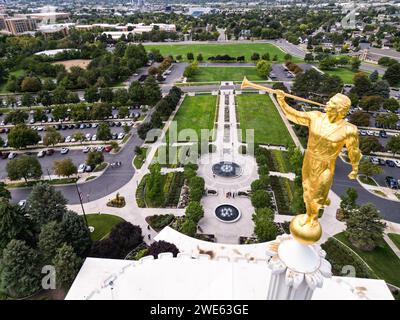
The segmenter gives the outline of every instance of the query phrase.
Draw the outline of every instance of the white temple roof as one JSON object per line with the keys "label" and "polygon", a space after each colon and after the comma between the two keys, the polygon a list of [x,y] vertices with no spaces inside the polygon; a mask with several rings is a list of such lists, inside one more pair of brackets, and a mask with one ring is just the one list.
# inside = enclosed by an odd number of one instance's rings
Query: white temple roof
{"label": "white temple roof", "polygon": [[[175,244],[181,252],[177,258],[173,258],[171,253],[160,254],[156,260],[151,256],[136,261],[109,259],[87,258],[66,297],[67,300],[93,299],[98,300],[122,299],[131,300],[145,300],[149,299],[160,300],[170,299],[175,300],[219,300],[223,299],[230,300],[266,300],[271,276],[271,272],[267,265],[269,257],[267,253],[267,243],[248,245],[229,245],[207,242],[188,237],[168,227],[157,235],[156,240],[164,240]],[[334,277],[324,280],[322,288],[316,288],[312,300],[331,300],[384,299],[393,300],[391,293],[383,280],[353,278],[349,277]]]}

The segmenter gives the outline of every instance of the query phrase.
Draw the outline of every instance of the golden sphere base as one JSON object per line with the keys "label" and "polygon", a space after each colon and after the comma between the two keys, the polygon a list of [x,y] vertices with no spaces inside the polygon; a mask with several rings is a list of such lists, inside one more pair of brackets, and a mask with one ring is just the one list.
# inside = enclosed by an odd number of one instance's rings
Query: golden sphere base
{"label": "golden sphere base", "polygon": [[314,243],[318,241],[321,237],[322,233],[322,229],[320,224],[317,220],[311,223],[305,223],[308,217],[305,213],[294,217],[290,224],[290,232],[294,239],[300,243],[305,245],[309,245]]}

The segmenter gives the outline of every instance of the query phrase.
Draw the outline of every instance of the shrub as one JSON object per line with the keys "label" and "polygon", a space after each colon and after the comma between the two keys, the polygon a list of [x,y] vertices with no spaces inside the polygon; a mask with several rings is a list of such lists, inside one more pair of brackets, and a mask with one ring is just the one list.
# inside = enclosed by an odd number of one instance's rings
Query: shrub
{"label": "shrub", "polygon": [[148,256],[152,255],[156,260],[158,258],[158,254],[166,252],[168,252],[172,253],[175,258],[179,252],[179,250],[174,244],[164,241],[160,240],[162,241],[157,241],[152,243],[144,255],[144,256]]}
{"label": "shrub", "polygon": [[146,217],[146,221],[154,230],[158,232],[162,230],[162,229],[170,224],[174,219],[174,215],[170,214],[166,214],[162,215],[155,215]]}
{"label": "shrub", "polygon": [[271,198],[267,191],[263,190],[258,190],[251,194],[251,201],[254,208],[261,208],[270,207],[271,205]]}
{"label": "shrub", "polygon": [[107,206],[120,208],[124,207],[126,203],[125,204],[125,199],[124,197],[119,195],[119,193],[117,193],[115,198],[110,200],[111,201],[107,202]]}

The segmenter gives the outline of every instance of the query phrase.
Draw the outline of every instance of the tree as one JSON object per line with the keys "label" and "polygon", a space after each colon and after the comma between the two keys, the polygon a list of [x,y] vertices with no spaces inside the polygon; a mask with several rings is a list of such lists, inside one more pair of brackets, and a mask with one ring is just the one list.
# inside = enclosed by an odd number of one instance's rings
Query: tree
{"label": "tree", "polygon": [[25,112],[21,110],[17,110],[9,112],[7,115],[6,115],[4,120],[5,124],[11,123],[15,125],[22,123],[24,123],[29,117],[28,113]]}
{"label": "tree", "polygon": [[264,53],[261,57],[262,60],[270,61],[270,55],[267,51],[267,53]]}
{"label": "tree", "polygon": [[59,288],[68,289],[72,284],[76,276],[77,275],[82,264],[82,259],[77,256],[74,251],[72,247],[64,243],[60,248],[57,249],[56,254],[53,260],[53,264],[55,268],[56,272],[57,285]]}
{"label": "tree", "polygon": [[47,146],[51,145],[53,146],[58,143],[62,141],[62,136],[55,128],[51,127],[47,127],[45,133],[43,137],[43,144]]}
{"label": "tree", "polygon": [[15,127],[11,128],[11,129],[8,135],[8,142],[9,146],[19,149],[24,148],[29,145],[34,145],[38,143],[41,139],[40,135],[34,130],[28,127],[24,124],[17,124]]}
{"label": "tree", "polygon": [[393,154],[400,153],[400,136],[398,133],[397,135],[391,136],[391,137],[386,146],[386,149],[391,151]]}
{"label": "tree", "polygon": [[199,202],[195,201],[190,201],[185,211],[185,214],[187,218],[193,221],[197,224],[204,215],[204,210],[202,206]]}
{"label": "tree", "polygon": [[11,199],[11,194],[6,187],[5,183],[4,182],[0,182],[0,202],[3,199],[7,200]]}
{"label": "tree", "polygon": [[252,193],[251,197],[251,201],[254,208],[263,208],[270,207],[271,205],[271,198],[267,191],[265,190],[257,190],[256,192]]}
{"label": "tree", "polygon": [[328,56],[326,57],[320,61],[319,66],[320,69],[323,70],[331,70],[335,68],[336,66],[336,59],[330,56]]}
{"label": "tree", "polygon": [[201,53],[199,53],[196,59],[198,62],[202,62],[204,59]]}
{"label": "tree", "polygon": [[373,177],[371,176],[377,175],[383,172],[382,168],[379,166],[374,164],[368,160],[364,160],[360,162],[359,167],[359,171],[362,175],[363,174],[368,177]]}
{"label": "tree", "polygon": [[383,147],[379,141],[380,140],[376,137],[372,136],[367,136],[369,137],[361,137],[360,142],[360,149],[363,154],[369,154],[372,152],[377,152],[382,151]]}
{"label": "tree", "polygon": [[257,63],[256,68],[257,72],[260,76],[260,77],[264,78],[268,78],[269,74],[271,71],[271,64],[264,60],[259,60]]}
{"label": "tree", "polygon": [[90,103],[91,102],[95,102],[99,100],[99,96],[97,87],[93,86],[91,86],[85,90],[84,97],[86,101]]}
{"label": "tree", "polygon": [[276,225],[273,220],[274,220],[274,215],[273,211],[269,208],[258,208],[253,215],[252,219],[255,225],[254,232],[257,236],[258,240],[261,242],[270,241],[275,239],[278,233],[278,229]]}
{"label": "tree", "polygon": [[367,75],[363,72],[359,72],[354,75],[353,79],[354,87],[350,91],[355,93],[360,97],[364,96],[369,94],[372,88],[372,85],[370,80]]}
{"label": "tree", "polygon": [[40,271],[38,254],[35,250],[26,245],[24,241],[14,239],[10,241],[3,251],[1,265],[2,269],[1,276],[1,280],[2,288],[6,294],[15,297],[20,297],[27,296],[39,290],[40,286],[40,281],[41,275]]}
{"label": "tree", "polygon": [[34,99],[33,95],[29,93],[24,93],[21,99],[21,102],[22,106],[29,107],[29,108],[33,105],[35,100]]}
{"label": "tree", "polygon": [[41,90],[42,86],[40,79],[36,77],[25,77],[21,84],[21,91],[24,92],[37,92]]}
{"label": "tree", "polygon": [[194,60],[194,56],[192,52],[188,52],[186,55],[188,60],[190,61]]}
{"label": "tree", "polygon": [[143,240],[142,231],[139,227],[128,222],[121,222],[113,227],[113,229],[111,230],[109,238],[101,241],[96,242],[93,247],[90,255],[96,257],[121,258],[119,259],[125,258],[126,255],[140,244]]}
{"label": "tree", "polygon": [[43,258],[43,262],[46,264],[51,264],[52,260],[55,255],[58,248],[63,244],[64,240],[64,236],[62,232],[61,225],[56,221],[52,221],[43,225],[40,232],[39,236],[38,247],[40,251]]}
{"label": "tree", "polygon": [[291,54],[287,53],[287,55],[286,53],[284,57],[285,61],[291,61],[293,57],[292,56]]}
{"label": "tree", "polygon": [[340,207],[342,211],[344,220],[346,220],[352,210],[354,210],[358,208],[357,202],[358,194],[356,189],[352,188],[348,188],[345,194],[341,195],[341,200]]}
{"label": "tree", "polygon": [[104,160],[104,156],[102,152],[96,151],[94,152],[89,152],[87,156],[86,163],[88,165],[92,168],[94,168],[98,165],[102,163]]}
{"label": "tree", "polygon": [[105,88],[101,88],[99,94],[99,98],[100,98],[102,102],[112,102],[113,98],[113,92],[111,88],[107,87]]}
{"label": "tree", "polygon": [[86,137],[84,133],[79,131],[77,132],[76,132],[73,134],[73,138],[77,141],[81,142],[81,143],[86,140]]}
{"label": "tree", "polygon": [[69,178],[72,175],[77,174],[77,168],[74,164],[71,158],[67,158],[62,160],[57,160],[53,162],[53,168],[56,175],[61,176],[65,176]]}
{"label": "tree", "polygon": [[110,128],[107,123],[101,123],[98,127],[96,133],[98,141],[99,140],[107,141],[111,139],[112,139],[112,134]]}
{"label": "tree", "polygon": [[197,224],[193,221],[189,219],[185,219],[185,220],[181,227],[180,232],[181,232],[186,235],[192,237],[194,237],[197,231]]}
{"label": "tree", "polygon": [[370,118],[369,114],[362,111],[357,111],[353,113],[352,113],[349,118],[350,122],[357,126],[364,126],[368,127],[370,123]]}
{"label": "tree", "polygon": [[374,205],[370,203],[367,203],[351,213],[346,221],[346,229],[345,234],[349,240],[355,247],[365,251],[372,251],[377,246],[383,243],[383,235],[386,224],[382,222],[378,211]]}
{"label": "tree", "polygon": [[305,62],[309,63],[313,61],[314,61],[314,57],[312,53],[306,53],[305,58],[304,57]]}
{"label": "tree", "polygon": [[0,199],[0,253],[12,239],[16,239],[23,240],[26,230],[27,222],[23,212],[20,206],[9,203],[6,198]]}
{"label": "tree", "polygon": [[60,221],[67,210],[66,205],[67,201],[63,196],[60,191],[56,191],[54,187],[47,184],[38,183],[32,189],[32,190],[27,199],[26,207],[32,220],[36,223],[36,224],[39,229],[42,225],[52,221]]}
{"label": "tree", "polygon": [[387,80],[391,87],[392,86],[396,86],[400,84],[400,63],[395,63],[388,67],[383,77],[384,80]]}
{"label": "tree", "polygon": [[154,77],[150,76],[148,76],[145,81],[144,84],[143,88],[144,94],[144,99],[145,103],[151,106],[154,106],[161,98],[162,97],[160,88],[156,81]]}
{"label": "tree", "polygon": [[128,107],[124,106],[118,108],[118,116],[120,119],[127,118],[125,117],[129,116],[129,111]]}
{"label": "tree", "polygon": [[61,229],[63,233],[64,237],[64,241],[73,248],[74,252],[80,257],[86,257],[90,250],[92,243],[90,235],[90,231],[87,226],[85,222],[84,217],[72,211],[68,210],[63,214],[61,222]]}
{"label": "tree", "polygon": [[137,81],[133,81],[130,86],[128,92],[130,98],[135,106],[140,106],[144,101],[144,91],[142,85]]}
{"label": "tree", "polygon": [[396,98],[390,98],[388,99],[386,99],[383,104],[383,108],[388,110],[392,112],[396,112],[399,109],[400,105]]}
{"label": "tree", "polygon": [[145,256],[149,256],[151,255],[156,259],[158,258],[158,254],[168,252],[172,253],[175,258],[179,252],[179,250],[175,245],[175,244],[160,240],[161,241],[156,241],[152,243],[145,254]]}
{"label": "tree", "polygon": [[374,83],[371,90],[371,95],[378,96],[383,97],[381,98],[388,99],[390,96],[390,88],[389,83],[385,80],[381,80]]}
{"label": "tree", "polygon": [[259,190],[266,190],[269,184],[269,180],[270,180],[268,175],[263,175],[265,176],[260,176],[260,178],[256,180],[254,180],[251,184],[251,190],[253,193]]}
{"label": "tree", "polygon": [[384,99],[380,96],[363,96],[359,104],[362,109],[368,112],[371,111],[375,111],[379,110],[379,109],[383,103]]}
{"label": "tree", "polygon": [[384,126],[382,127],[389,128],[395,128],[397,123],[399,120],[398,116],[396,114],[392,113],[379,113],[377,117],[376,118],[376,122],[377,122]]}
{"label": "tree", "polygon": [[22,178],[27,182],[28,179],[39,179],[42,175],[42,171],[40,163],[37,158],[26,155],[21,156],[21,157],[14,159],[7,163],[6,170],[8,176],[10,180],[18,180]]}
{"label": "tree", "polygon": [[122,88],[121,89],[117,89],[114,93],[113,101],[121,105],[125,105],[128,103],[129,97],[128,92],[126,89]]}
{"label": "tree", "polygon": [[351,69],[354,72],[358,71],[361,64],[361,62],[359,58],[357,57],[352,57],[350,61]]}
{"label": "tree", "polygon": [[379,77],[379,74],[377,70],[374,70],[369,76],[369,78],[371,82],[375,82],[378,81]]}

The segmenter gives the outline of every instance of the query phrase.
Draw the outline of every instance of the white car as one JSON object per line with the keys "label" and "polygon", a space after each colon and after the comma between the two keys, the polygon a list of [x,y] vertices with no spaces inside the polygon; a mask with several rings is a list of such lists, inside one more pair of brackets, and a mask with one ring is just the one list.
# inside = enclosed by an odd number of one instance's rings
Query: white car
{"label": "white car", "polygon": [[368,136],[373,136],[374,134],[374,132],[372,130],[368,130],[367,133]]}
{"label": "white car", "polygon": [[373,157],[370,159],[371,163],[372,163],[376,165],[379,165],[379,161],[378,158],[374,157]]}
{"label": "white car", "polygon": [[69,152],[69,148],[62,148],[60,152],[62,154],[67,154]]}
{"label": "white car", "polygon": [[67,136],[65,140],[66,143],[70,143],[72,138],[71,136]]}
{"label": "white car", "polygon": [[42,150],[38,152],[37,157],[39,158],[44,157],[46,153],[44,152],[46,151]]}
{"label": "white car", "polygon": [[380,135],[378,131],[374,131],[374,135],[375,137],[379,137]]}
{"label": "white car", "polygon": [[393,160],[394,164],[395,162],[396,167],[400,168],[400,160],[394,159]]}
{"label": "white car", "polygon": [[124,138],[125,134],[123,133],[119,133],[118,138],[119,140],[120,138],[120,140]]}
{"label": "white car", "polygon": [[98,123],[92,123],[91,127],[93,128],[97,128],[98,127]]}
{"label": "white car", "polygon": [[78,173],[82,173],[85,172],[86,166],[85,164],[80,164],[77,171]]}
{"label": "white car", "polygon": [[92,141],[96,141],[97,140],[97,136],[95,133],[91,138]]}
{"label": "white car", "polygon": [[15,158],[17,155],[15,152],[11,152],[8,156],[8,160],[9,158],[10,160]]}
{"label": "white car", "polygon": [[82,151],[84,152],[82,153],[88,153],[90,151],[90,147],[84,147]]}
{"label": "white car", "polygon": [[20,200],[18,203],[18,204],[22,209],[25,208],[26,204],[26,200]]}
{"label": "white car", "polygon": [[44,129],[42,126],[38,126],[37,129],[37,131],[43,131]]}
{"label": "white car", "polygon": [[34,124],[35,123],[34,119],[31,119],[30,122],[30,124]]}
{"label": "white car", "polygon": [[104,148],[104,146],[98,146],[96,149],[96,151],[101,152],[103,152]]}
{"label": "white car", "polygon": [[93,136],[89,133],[88,132],[85,136],[86,140],[90,141],[92,137]]}
{"label": "white car", "polygon": [[365,136],[367,135],[367,132],[365,130],[361,130],[359,131],[360,135]]}

